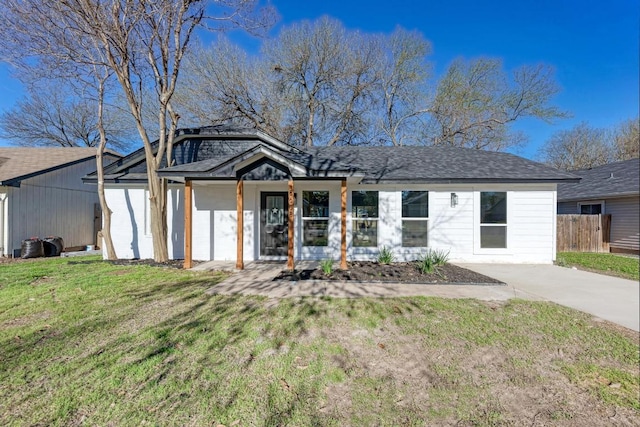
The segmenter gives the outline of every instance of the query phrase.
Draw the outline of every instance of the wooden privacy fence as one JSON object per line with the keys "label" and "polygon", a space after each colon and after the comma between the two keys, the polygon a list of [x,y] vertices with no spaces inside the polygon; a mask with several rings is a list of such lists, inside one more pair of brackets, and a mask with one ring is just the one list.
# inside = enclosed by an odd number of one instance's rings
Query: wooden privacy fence
{"label": "wooden privacy fence", "polygon": [[609,252],[610,237],[611,215],[608,214],[604,215],[599,214],[597,215],[557,215],[557,252]]}

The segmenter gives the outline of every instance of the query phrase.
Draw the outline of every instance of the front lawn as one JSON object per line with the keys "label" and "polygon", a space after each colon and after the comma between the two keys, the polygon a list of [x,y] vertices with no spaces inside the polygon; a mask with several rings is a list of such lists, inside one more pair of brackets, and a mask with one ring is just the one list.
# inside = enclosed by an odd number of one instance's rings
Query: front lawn
{"label": "front lawn", "polygon": [[199,273],[148,266],[116,266],[92,257],[0,264],[0,425],[214,425],[237,426],[318,425],[583,425],[636,424],[640,416],[638,335],[620,327],[594,321],[588,315],[550,303],[515,300],[505,303],[434,298],[354,299],[309,298],[276,300],[258,297],[209,295],[204,291],[224,278],[224,274]]}
{"label": "front lawn", "polygon": [[559,252],[557,256],[556,264],[567,267],[574,267],[616,276],[633,280],[640,281],[640,262],[638,258],[619,255],[608,253],[592,253],[570,252]]}

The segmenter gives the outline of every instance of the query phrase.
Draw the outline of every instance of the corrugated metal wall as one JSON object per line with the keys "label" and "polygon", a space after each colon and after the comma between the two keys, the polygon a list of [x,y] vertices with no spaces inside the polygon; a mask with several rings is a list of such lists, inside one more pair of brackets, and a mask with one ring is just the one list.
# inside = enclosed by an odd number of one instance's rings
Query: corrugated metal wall
{"label": "corrugated metal wall", "polygon": [[83,184],[81,177],[96,170],[96,164],[94,158],[84,162],[44,174],[22,181],[19,188],[11,188],[9,195],[9,241],[7,254],[11,255],[15,249],[20,249],[22,240],[31,237],[62,236],[65,247],[82,246],[95,243],[94,226],[94,204],[99,203],[96,186]]}

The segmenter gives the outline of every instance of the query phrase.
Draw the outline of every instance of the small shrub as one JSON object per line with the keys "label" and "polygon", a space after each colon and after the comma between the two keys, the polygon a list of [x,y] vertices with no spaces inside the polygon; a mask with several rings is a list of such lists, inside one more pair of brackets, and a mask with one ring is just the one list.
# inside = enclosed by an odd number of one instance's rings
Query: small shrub
{"label": "small shrub", "polygon": [[420,257],[418,261],[418,267],[422,274],[426,274],[434,272],[436,267],[445,265],[448,261],[449,255],[449,251],[440,250],[434,249],[428,249],[425,254]]}
{"label": "small shrub", "polygon": [[433,249],[435,250],[429,250],[428,252],[430,255],[433,261],[436,266],[441,266],[445,265],[448,261],[450,252],[448,251]]}
{"label": "small shrub", "polygon": [[422,256],[421,256],[418,261],[418,267],[421,273],[424,274],[428,274],[433,272],[435,268],[435,265],[432,258],[426,254]]}
{"label": "small shrub", "polygon": [[378,263],[383,264],[389,264],[393,262],[395,257],[394,256],[391,250],[389,249],[385,246],[383,246],[378,256]]}
{"label": "small shrub", "polygon": [[332,274],[333,270],[333,261],[332,259],[328,259],[326,260],[322,260],[320,264],[322,270],[325,275],[329,276]]}

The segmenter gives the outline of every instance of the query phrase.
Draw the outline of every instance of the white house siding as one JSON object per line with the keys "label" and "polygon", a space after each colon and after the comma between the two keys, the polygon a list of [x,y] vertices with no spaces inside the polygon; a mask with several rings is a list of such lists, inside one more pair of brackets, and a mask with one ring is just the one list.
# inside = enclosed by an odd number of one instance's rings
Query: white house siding
{"label": "white house siding", "polygon": [[[495,185],[491,186],[415,185],[358,185],[351,182],[348,186],[347,215],[347,230],[348,256],[350,260],[375,259],[383,245],[391,249],[399,261],[417,259],[427,248],[402,248],[402,190],[429,191],[429,224],[428,247],[448,251],[452,262],[476,262],[551,263],[555,256],[555,185]],[[294,211],[295,230],[294,253],[296,259],[340,259],[340,181],[295,181],[296,205]],[[236,182],[215,183],[193,182],[193,260],[236,260]],[[145,233],[145,190],[142,186],[108,190],[108,199],[114,213],[114,228],[112,232],[119,257],[152,257],[151,236]],[[507,223],[508,248],[488,250],[479,248],[479,191],[508,191]],[[329,245],[325,247],[302,247],[302,191],[326,190],[330,192]],[[374,190],[379,192],[378,246],[374,248],[351,248],[352,230],[352,190]],[[259,223],[260,193],[264,191],[287,191],[287,182],[259,182],[245,181],[244,186],[244,260],[249,261],[259,259]],[[182,186],[176,186],[170,196],[170,203],[176,202],[178,209],[169,222],[170,233],[173,237],[170,243],[170,253],[173,258],[183,258],[184,215]],[[458,205],[451,207],[451,193],[457,193]]]}
{"label": "white house siding", "polygon": [[7,187],[0,187],[0,256],[5,256],[9,255],[8,236],[8,193],[10,189]]}
{"label": "white house siding", "polygon": [[[108,186],[105,190],[105,194],[109,207],[112,211],[112,222],[111,233],[116,253],[119,258],[153,258],[153,247],[150,229],[150,216],[148,194],[147,187],[138,185],[122,185],[117,187]],[[184,255],[184,195],[183,186],[170,186],[167,201],[169,207],[167,216],[168,232],[168,248],[170,259],[182,259]]]}
{"label": "white house siding", "polygon": [[32,237],[61,236],[66,247],[81,246],[95,243],[94,224],[94,205],[99,202],[95,186],[84,185],[81,178],[96,169],[95,160],[91,159],[83,162],[23,180],[18,187],[7,187],[6,214],[5,222],[8,224],[6,236],[7,243],[5,255],[11,255],[14,251],[20,249],[22,240]]}
{"label": "white house siding", "polygon": [[[348,218],[348,242],[351,235],[351,190],[379,190],[380,215],[378,248],[350,248],[349,255],[351,259],[374,259],[383,245],[392,250],[398,260],[410,260],[418,258],[427,248],[402,248],[402,204],[401,191],[406,190],[416,190],[429,191],[429,223],[428,248],[449,251],[450,260],[456,262],[551,263],[555,257],[555,241],[556,237],[555,222],[555,185],[515,185],[469,186],[435,185],[419,186],[413,185],[380,186],[372,185],[359,185],[349,187]],[[507,191],[507,249],[481,249],[479,242],[479,199],[481,191]],[[458,206],[451,207],[451,192],[458,196]]]}

